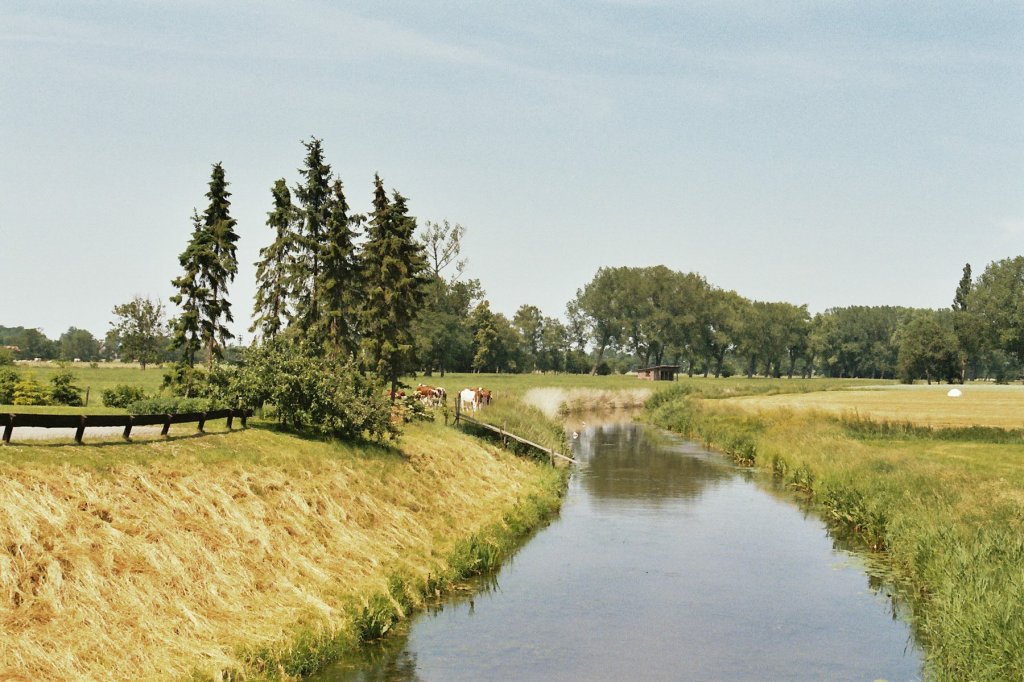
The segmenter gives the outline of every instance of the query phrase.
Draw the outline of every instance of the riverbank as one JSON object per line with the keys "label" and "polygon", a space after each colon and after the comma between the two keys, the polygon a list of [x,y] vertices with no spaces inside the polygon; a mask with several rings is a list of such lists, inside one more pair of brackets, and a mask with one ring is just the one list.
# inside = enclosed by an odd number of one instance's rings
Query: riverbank
{"label": "riverbank", "polygon": [[529,531],[543,524],[557,509],[564,486],[564,474],[541,463],[521,458],[439,424],[412,424],[396,448],[307,440],[261,428],[131,444],[111,442],[86,446],[27,444],[0,449],[0,632],[6,645],[0,649],[0,679],[198,679],[293,677],[316,669],[341,649],[381,635],[430,595],[464,577],[495,567]]}
{"label": "riverbank", "polygon": [[1019,432],[979,427],[936,429],[789,410],[754,411],[719,400],[701,400],[677,394],[656,395],[648,404],[645,419],[725,452],[739,462],[771,471],[783,482],[806,493],[833,525],[857,534],[869,547],[885,552],[879,556],[911,608],[915,631],[926,652],[926,674],[933,679],[1003,680],[1024,678],[1024,440]]}

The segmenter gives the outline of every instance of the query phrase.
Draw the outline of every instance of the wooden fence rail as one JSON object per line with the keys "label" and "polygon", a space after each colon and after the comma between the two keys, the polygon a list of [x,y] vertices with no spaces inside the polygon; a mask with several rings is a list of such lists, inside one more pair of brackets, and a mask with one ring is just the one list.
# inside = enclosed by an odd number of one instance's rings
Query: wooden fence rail
{"label": "wooden fence rail", "polygon": [[86,427],[123,427],[123,438],[129,441],[132,427],[139,426],[162,425],[161,435],[166,437],[172,424],[197,423],[199,432],[204,431],[206,421],[226,418],[228,429],[233,428],[233,420],[240,417],[242,428],[246,428],[248,419],[254,412],[250,409],[223,409],[203,412],[150,415],[80,415],[0,413],[0,425],[4,428],[2,441],[4,445],[9,445],[14,427],[59,428],[75,428],[75,442],[81,445]]}
{"label": "wooden fence rail", "polygon": [[454,422],[456,425],[463,421],[496,433],[502,438],[504,442],[509,439],[513,440],[547,454],[552,465],[555,463],[555,457],[573,463],[578,463],[578,460],[560,453],[551,448],[541,445],[493,425],[468,416],[461,412],[458,399],[456,398],[455,418]]}

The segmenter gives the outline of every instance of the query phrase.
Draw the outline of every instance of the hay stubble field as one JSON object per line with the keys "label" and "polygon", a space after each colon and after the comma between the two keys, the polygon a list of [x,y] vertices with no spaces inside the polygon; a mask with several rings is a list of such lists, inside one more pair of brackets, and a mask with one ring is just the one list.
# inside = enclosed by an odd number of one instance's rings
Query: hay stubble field
{"label": "hay stubble field", "polygon": [[995,385],[978,383],[961,386],[962,397],[948,397],[949,385],[889,385],[860,387],[834,391],[762,396],[745,396],[728,399],[732,403],[750,411],[777,410],[812,411],[857,418],[867,418],[878,421],[907,422],[917,425],[935,427],[957,427],[984,426],[1011,429],[1024,429],[1024,385]]}

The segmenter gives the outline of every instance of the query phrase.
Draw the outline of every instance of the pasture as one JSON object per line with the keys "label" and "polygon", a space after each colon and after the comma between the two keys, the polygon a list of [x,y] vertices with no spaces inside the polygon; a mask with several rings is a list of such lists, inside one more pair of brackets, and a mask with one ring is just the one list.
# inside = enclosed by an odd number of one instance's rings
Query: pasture
{"label": "pasture", "polygon": [[866,418],[878,421],[899,422],[931,427],[958,427],[983,426],[1013,429],[1024,429],[1024,386],[994,385],[977,383],[959,387],[964,395],[957,398],[948,397],[947,392],[953,387],[946,385],[899,385],[877,386],[835,391],[765,396],[761,395],[732,398],[729,402],[751,412],[771,410],[785,410],[819,412],[854,418]]}
{"label": "pasture", "polygon": [[101,392],[120,384],[139,385],[150,395],[159,392],[163,379],[164,369],[158,365],[150,365],[143,372],[137,364],[111,363],[97,363],[95,367],[85,363],[20,362],[15,365],[15,369],[21,377],[31,377],[45,385],[49,385],[50,380],[54,375],[67,369],[75,375],[75,385],[82,389],[83,399],[86,389],[90,390],[88,407],[78,408],[63,406],[30,407],[22,406],[0,406],[0,411],[44,413],[88,413],[92,414],[123,413],[125,410],[106,408],[102,405]]}
{"label": "pasture", "polygon": [[405,377],[404,381],[413,387],[420,383],[443,386],[451,397],[463,388],[480,386],[493,390],[496,399],[505,395],[521,396],[532,389],[560,389],[566,391],[630,391],[643,390],[653,392],[679,387],[701,397],[718,398],[747,395],[767,395],[839,390],[878,384],[880,382],[867,380],[818,378],[810,379],[776,379],[757,377],[750,379],[743,377],[717,378],[691,377],[681,376],[674,382],[641,380],[633,375],[545,374],[538,373],[524,374],[448,373],[444,377],[434,376]]}

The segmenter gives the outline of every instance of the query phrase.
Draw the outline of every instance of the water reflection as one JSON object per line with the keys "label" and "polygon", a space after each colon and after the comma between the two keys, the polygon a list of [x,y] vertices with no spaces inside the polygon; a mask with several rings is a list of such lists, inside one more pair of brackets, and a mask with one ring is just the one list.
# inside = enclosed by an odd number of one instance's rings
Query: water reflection
{"label": "water reflection", "polygon": [[608,500],[644,500],[652,504],[662,500],[684,500],[697,498],[705,488],[732,479],[737,471],[721,457],[709,454],[694,444],[670,438],[663,432],[634,425],[601,424],[583,431],[574,445],[574,456],[585,465],[579,475],[579,479],[589,495],[597,502]]}
{"label": "water reflection", "polygon": [[918,679],[921,658],[904,621],[895,619],[891,600],[870,590],[860,562],[849,553],[836,550],[818,518],[722,458],[662,432],[633,425],[589,426],[576,441],[574,455],[581,461],[559,519],[534,537],[483,589],[455,597],[418,616],[388,639],[335,666],[318,680],[603,680],[636,679],[653,680]]}

